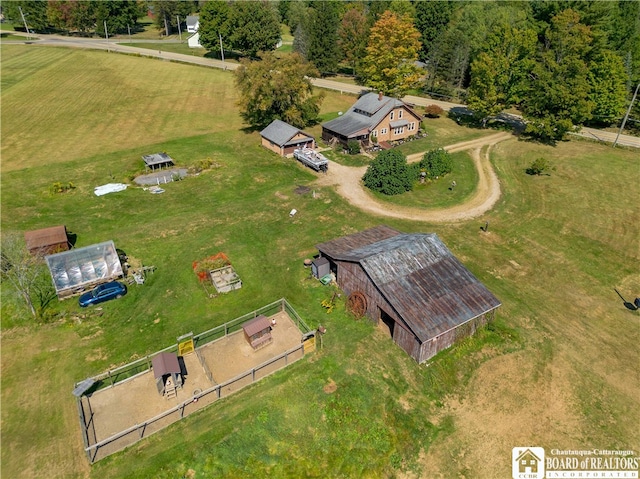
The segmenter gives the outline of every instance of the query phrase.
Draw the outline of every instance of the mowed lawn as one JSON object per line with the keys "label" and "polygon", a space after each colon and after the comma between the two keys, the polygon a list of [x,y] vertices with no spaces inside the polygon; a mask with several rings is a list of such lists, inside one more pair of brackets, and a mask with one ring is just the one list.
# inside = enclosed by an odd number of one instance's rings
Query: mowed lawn
{"label": "mowed lawn", "polygon": [[[131,256],[157,268],[144,286],[132,286],[128,295],[92,311],[80,310],[74,299],[53,304],[51,321],[35,325],[4,283],[2,289],[2,476],[15,478],[336,477],[510,477],[512,448],[524,445],[563,449],[640,449],[639,313],[626,309],[615,288],[630,302],[640,292],[637,152],[582,141],[564,142],[554,148],[512,140],[497,145],[492,158],[504,192],[496,208],[479,221],[449,225],[433,225],[371,217],[351,207],[330,189],[314,187],[314,173],[259,147],[259,134],[245,130],[238,114],[232,76],[228,72],[115,54],[27,46],[2,46],[2,217],[2,233],[64,224],[78,236],[78,247],[111,239]],[[203,331],[285,296],[311,326],[327,326],[323,348],[304,360],[91,467],[85,457],[72,390],[74,382],[171,345],[180,334]],[[435,232],[503,303],[494,324],[421,367],[370,324],[347,316],[341,296],[331,315],[319,304],[335,292],[311,279],[301,262],[315,254],[314,244],[383,223],[407,232]],[[167,187],[162,196],[134,188],[102,197],[92,195],[95,185],[125,180],[142,169],[141,155],[164,150],[185,167],[210,157],[218,167]],[[223,250],[243,280],[243,289],[208,300],[190,268],[193,261]],[[429,146],[442,146],[479,135],[443,120],[440,142],[430,135]],[[355,98],[327,92],[322,113],[345,111]],[[550,159],[556,167],[550,176],[530,177],[524,171],[538,156]],[[48,193],[53,181],[72,182],[78,187],[66,194]],[[300,194],[299,186],[308,186],[315,194]],[[479,230],[486,220],[491,224],[486,234]]]}

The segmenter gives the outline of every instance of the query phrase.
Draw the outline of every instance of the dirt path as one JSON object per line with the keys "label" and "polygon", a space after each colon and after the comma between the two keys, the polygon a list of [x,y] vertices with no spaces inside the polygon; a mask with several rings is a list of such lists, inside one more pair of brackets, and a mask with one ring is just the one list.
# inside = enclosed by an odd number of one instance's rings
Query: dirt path
{"label": "dirt path", "polygon": [[[500,197],[500,184],[489,160],[490,149],[497,143],[514,137],[511,133],[503,132],[469,141],[459,143],[445,147],[446,151],[453,152],[472,150],[471,154],[479,176],[478,184],[473,196],[465,203],[446,208],[426,210],[389,204],[381,202],[372,196],[362,184],[361,179],[368,167],[348,167],[330,161],[328,172],[317,180],[315,184],[322,186],[336,186],[337,192],[355,206],[369,213],[384,216],[418,221],[433,222],[453,222],[467,220],[480,216],[492,208]],[[408,156],[408,163],[418,161],[425,153],[419,153]]]}

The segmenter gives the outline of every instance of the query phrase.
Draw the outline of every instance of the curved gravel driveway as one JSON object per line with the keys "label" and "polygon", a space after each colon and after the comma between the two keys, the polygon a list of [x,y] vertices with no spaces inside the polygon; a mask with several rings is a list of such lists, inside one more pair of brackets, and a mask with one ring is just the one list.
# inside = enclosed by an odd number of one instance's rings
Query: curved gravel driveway
{"label": "curved gravel driveway", "polygon": [[[499,181],[491,165],[489,157],[491,148],[497,143],[515,137],[510,133],[503,132],[473,140],[455,144],[445,147],[446,151],[453,152],[471,150],[471,154],[479,176],[478,184],[473,196],[464,203],[446,208],[425,210],[417,208],[399,206],[381,202],[368,192],[362,183],[361,179],[368,167],[349,167],[330,161],[328,172],[313,183],[319,186],[335,186],[338,193],[359,209],[375,215],[418,221],[433,222],[454,222],[468,220],[482,215],[491,209],[497,202],[501,193]],[[408,156],[408,162],[418,161],[424,153],[419,153]]]}

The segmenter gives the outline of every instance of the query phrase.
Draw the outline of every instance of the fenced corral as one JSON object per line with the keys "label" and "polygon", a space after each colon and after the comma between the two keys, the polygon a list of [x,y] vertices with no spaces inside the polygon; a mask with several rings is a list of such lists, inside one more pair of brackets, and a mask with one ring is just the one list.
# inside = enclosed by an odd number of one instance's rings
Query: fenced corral
{"label": "fenced corral", "polygon": [[[196,346],[195,353],[183,356],[187,373],[185,383],[175,399],[169,400],[157,393],[151,368],[151,359],[160,352],[177,352],[178,345],[171,346],[139,360],[95,377],[95,383],[90,392],[78,398],[78,408],[85,449],[88,459],[92,463],[120,450],[206,406],[235,392],[269,375],[304,357],[315,335],[284,298],[278,301],[193,337]],[[242,323],[263,314],[274,321],[274,344],[255,352],[246,341],[242,332]]]}

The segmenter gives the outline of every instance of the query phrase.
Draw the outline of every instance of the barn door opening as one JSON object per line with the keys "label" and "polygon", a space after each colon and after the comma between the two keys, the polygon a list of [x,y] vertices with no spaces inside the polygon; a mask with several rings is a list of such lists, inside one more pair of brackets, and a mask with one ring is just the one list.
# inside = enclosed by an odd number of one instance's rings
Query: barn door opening
{"label": "barn door opening", "polygon": [[379,309],[379,316],[381,321],[380,325],[383,330],[388,333],[391,338],[393,338],[394,332],[395,322],[393,318],[380,308]]}

